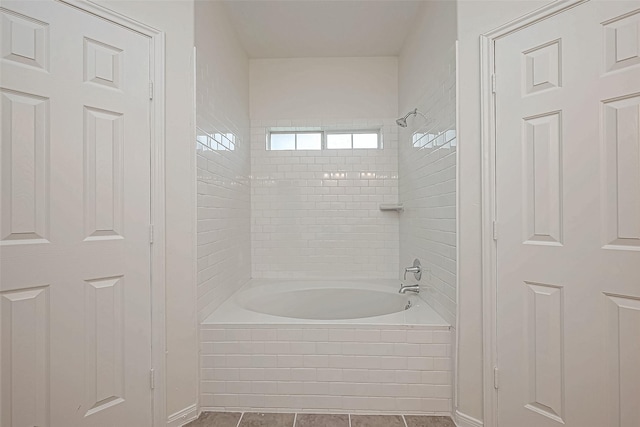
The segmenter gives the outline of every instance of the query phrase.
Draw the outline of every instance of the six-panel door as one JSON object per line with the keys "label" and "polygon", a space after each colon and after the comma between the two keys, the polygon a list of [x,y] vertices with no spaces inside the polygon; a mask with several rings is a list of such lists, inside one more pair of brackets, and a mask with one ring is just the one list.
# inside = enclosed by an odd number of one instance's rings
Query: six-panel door
{"label": "six-panel door", "polygon": [[495,41],[496,104],[496,190],[499,233],[497,244],[497,330],[500,383],[498,394],[498,426],[543,427],[565,425],[569,427],[640,427],[640,247],[640,7],[637,2],[591,1],[562,12]]}
{"label": "six-panel door", "polygon": [[1,39],[0,46],[1,169],[0,242],[0,370],[1,388],[0,422],[1,426],[151,426],[151,394],[149,378],[151,352],[150,267],[149,227],[150,221],[150,151],[149,104],[150,40],[144,36],[63,3],[51,1],[5,2],[0,10]]}

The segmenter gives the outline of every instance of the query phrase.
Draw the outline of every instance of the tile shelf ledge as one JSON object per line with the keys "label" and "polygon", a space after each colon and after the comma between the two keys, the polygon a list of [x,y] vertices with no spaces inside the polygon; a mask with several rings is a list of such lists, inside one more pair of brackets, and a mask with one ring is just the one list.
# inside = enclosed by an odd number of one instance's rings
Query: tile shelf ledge
{"label": "tile shelf ledge", "polygon": [[379,206],[379,210],[382,211],[389,211],[402,212],[404,211],[404,207],[402,203],[397,203],[399,204],[380,204]]}

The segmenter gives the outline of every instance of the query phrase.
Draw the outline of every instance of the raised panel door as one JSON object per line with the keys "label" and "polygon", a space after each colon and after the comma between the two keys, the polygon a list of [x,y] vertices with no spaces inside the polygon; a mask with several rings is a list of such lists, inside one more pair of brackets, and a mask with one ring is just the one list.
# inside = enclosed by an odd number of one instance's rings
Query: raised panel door
{"label": "raised panel door", "polygon": [[46,426],[57,427],[112,426],[151,426],[152,397],[149,380],[151,354],[150,241],[150,119],[149,110],[150,40],[145,36],[58,1],[3,1],[0,10],[0,106],[2,114],[0,236],[0,377],[2,385],[0,423],[3,427]]}

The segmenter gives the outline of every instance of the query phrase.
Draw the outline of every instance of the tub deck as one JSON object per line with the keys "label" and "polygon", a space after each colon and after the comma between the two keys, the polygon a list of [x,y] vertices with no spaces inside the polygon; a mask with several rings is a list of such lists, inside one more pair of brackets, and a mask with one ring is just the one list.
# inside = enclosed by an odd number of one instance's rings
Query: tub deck
{"label": "tub deck", "polygon": [[418,296],[409,295],[413,305],[409,310],[380,316],[351,319],[323,320],[303,319],[275,316],[248,310],[241,306],[238,301],[237,295],[243,292],[254,290],[258,292],[265,286],[292,286],[299,285],[295,289],[323,286],[330,287],[337,284],[343,286],[348,283],[358,287],[356,289],[367,289],[384,290],[396,294],[400,282],[396,280],[337,281],[327,281],[323,282],[294,280],[289,281],[279,280],[254,279],[224,303],[213,313],[202,321],[202,325],[225,325],[225,327],[241,327],[248,325],[259,327],[263,325],[286,325],[290,324],[303,325],[330,325],[334,327],[347,327],[355,325],[364,327],[371,326],[382,328],[393,327],[403,325],[429,326],[433,329],[449,329],[450,325],[430,306]]}

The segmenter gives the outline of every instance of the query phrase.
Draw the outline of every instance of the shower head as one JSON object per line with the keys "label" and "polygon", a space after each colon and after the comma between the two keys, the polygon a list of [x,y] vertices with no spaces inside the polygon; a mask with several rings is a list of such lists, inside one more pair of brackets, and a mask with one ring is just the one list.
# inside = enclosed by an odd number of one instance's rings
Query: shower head
{"label": "shower head", "polygon": [[407,118],[411,115],[416,115],[418,112],[416,107],[415,109],[406,114],[405,116],[396,120],[396,123],[401,127],[407,127]]}

